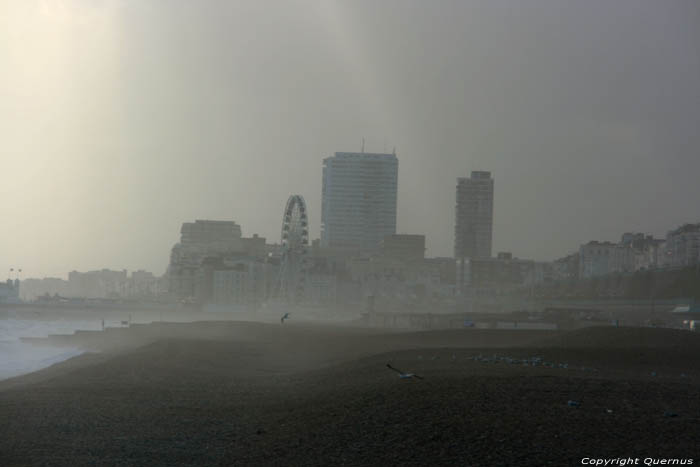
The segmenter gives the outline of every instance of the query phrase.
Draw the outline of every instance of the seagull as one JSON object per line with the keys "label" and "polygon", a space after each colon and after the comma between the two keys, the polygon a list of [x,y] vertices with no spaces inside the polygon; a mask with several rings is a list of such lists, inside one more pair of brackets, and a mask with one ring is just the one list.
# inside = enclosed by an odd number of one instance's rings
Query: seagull
{"label": "seagull", "polygon": [[392,366],[388,363],[387,362],[387,367],[392,370],[398,373],[399,373],[399,377],[403,379],[415,378],[419,379],[423,379],[424,378],[420,376],[413,373],[405,373],[398,369]]}
{"label": "seagull", "polygon": [[285,320],[289,318],[289,314],[287,311],[281,318],[280,322],[282,323],[280,324],[283,324]]}

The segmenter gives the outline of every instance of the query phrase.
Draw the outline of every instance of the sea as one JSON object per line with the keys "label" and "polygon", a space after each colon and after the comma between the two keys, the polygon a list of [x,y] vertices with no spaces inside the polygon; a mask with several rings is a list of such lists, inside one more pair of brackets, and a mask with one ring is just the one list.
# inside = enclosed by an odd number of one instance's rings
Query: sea
{"label": "sea", "polygon": [[[0,380],[6,379],[36,371],[84,353],[80,348],[72,348],[63,346],[41,345],[34,342],[30,343],[21,341],[22,337],[46,337],[50,335],[63,334],[70,335],[79,330],[97,330],[127,326],[131,324],[147,324],[165,319],[169,322],[185,322],[215,320],[240,319],[241,314],[220,311],[194,312],[186,310],[164,312],[160,309],[142,310],[62,310],[25,311],[10,308],[0,309]],[[278,322],[281,313],[269,313],[266,319],[270,322]]]}
{"label": "sea", "polygon": [[[21,337],[46,337],[50,334],[72,334],[77,330],[102,330],[102,319],[68,319],[46,320],[23,319],[16,317],[0,318],[0,380],[6,379],[39,370],[83,353],[80,348],[60,347],[22,342]],[[120,322],[115,323],[105,323],[109,325],[118,326]]]}

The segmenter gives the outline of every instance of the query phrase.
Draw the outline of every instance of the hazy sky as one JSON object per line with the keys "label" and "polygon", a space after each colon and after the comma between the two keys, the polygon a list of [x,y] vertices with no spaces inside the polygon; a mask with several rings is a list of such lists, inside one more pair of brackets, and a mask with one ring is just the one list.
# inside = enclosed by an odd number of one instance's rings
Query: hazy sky
{"label": "hazy sky", "polygon": [[291,193],[303,194],[309,206],[312,238],[319,236],[322,159],[337,151],[359,151],[363,135],[368,153],[396,149],[399,159],[398,232],[426,234],[429,256],[452,255],[456,178],[475,170],[491,170],[495,177],[494,251],[506,250],[524,258],[555,259],[591,239],[614,240],[625,230],[662,234],[683,222],[700,222],[700,4],[697,0],[405,1],[335,1],[0,0],[0,192],[3,202],[0,236],[0,268],[23,267],[23,277],[65,276],[68,270],[143,268],[163,274],[182,222],[197,219],[233,219],[242,225],[244,236],[258,233],[278,242],[283,205]]}

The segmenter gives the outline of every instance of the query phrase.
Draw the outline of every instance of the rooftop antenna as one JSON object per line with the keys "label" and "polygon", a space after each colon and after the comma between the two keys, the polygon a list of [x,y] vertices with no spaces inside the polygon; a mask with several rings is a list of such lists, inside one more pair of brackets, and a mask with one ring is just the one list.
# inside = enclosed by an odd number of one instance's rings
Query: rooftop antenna
{"label": "rooftop antenna", "polygon": [[364,153],[365,142],[365,138],[363,136],[362,141],[361,153]]}
{"label": "rooftop antenna", "polygon": [[392,154],[395,156],[396,154],[396,149],[394,145]]}

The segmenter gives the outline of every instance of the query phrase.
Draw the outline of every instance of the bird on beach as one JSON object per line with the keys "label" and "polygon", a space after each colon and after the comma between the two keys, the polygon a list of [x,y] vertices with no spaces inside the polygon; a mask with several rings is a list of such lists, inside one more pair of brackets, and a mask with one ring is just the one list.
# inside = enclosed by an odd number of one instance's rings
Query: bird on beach
{"label": "bird on beach", "polygon": [[387,367],[392,370],[398,373],[400,378],[405,379],[415,378],[418,379],[423,379],[423,377],[413,373],[406,373],[392,366],[391,364],[387,363]]}
{"label": "bird on beach", "polygon": [[284,321],[289,318],[289,314],[290,315],[287,311],[281,318],[280,322],[282,323],[280,324],[284,324]]}

